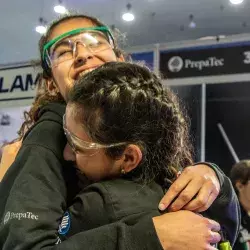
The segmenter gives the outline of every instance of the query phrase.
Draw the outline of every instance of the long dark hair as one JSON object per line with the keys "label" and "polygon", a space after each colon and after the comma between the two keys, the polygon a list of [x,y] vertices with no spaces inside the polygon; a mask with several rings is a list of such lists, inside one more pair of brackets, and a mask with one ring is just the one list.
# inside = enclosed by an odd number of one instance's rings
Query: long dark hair
{"label": "long dark hair", "polygon": [[[68,95],[68,104],[73,105],[76,117],[83,125],[90,137],[96,142],[107,144],[119,142],[128,142],[128,144],[137,144],[141,149],[143,153],[143,159],[137,168],[129,174],[134,180],[147,183],[155,179],[160,185],[165,186],[166,182],[175,180],[176,172],[184,167],[193,163],[189,135],[188,125],[184,114],[181,110],[177,98],[170,89],[164,88],[159,78],[145,67],[130,63],[124,63],[112,62],[107,63],[78,80]],[[126,146],[112,148],[106,149],[106,154],[114,159],[121,156]]]}
{"label": "long dark hair", "polygon": [[[91,21],[94,25],[99,26],[105,26],[105,24],[100,21],[96,18],[91,16],[80,14],[73,12],[71,12],[61,16],[52,22],[48,28],[47,32],[40,39],[39,43],[39,47],[40,61],[36,62],[34,66],[41,66],[42,70],[37,85],[37,92],[33,103],[29,111],[24,112],[24,121],[18,133],[19,135],[19,139],[23,138],[25,133],[37,120],[37,116],[40,108],[49,103],[53,102],[57,102],[64,103],[65,101],[60,92],[56,93],[55,95],[51,95],[47,89],[46,80],[51,79],[52,75],[51,69],[47,65],[43,58],[43,48],[45,44],[49,41],[49,38],[55,27],[60,24],[69,20],[76,19],[86,19]],[[114,51],[117,57],[124,53],[118,46],[117,40],[119,35],[119,31],[117,29],[114,36]]]}

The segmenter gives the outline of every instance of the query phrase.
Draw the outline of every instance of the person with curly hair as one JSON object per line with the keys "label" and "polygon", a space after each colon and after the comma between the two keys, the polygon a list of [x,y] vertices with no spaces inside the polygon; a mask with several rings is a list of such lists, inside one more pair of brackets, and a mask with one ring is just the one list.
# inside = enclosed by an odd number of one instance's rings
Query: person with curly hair
{"label": "person with curly hair", "polygon": [[[118,222],[102,226],[74,235],[60,244],[55,246],[58,241],[58,227],[65,212],[72,205],[74,199],[88,182],[73,167],[75,163],[64,159],[63,154],[66,140],[63,129],[63,116],[68,93],[78,79],[108,62],[124,61],[124,55],[118,47],[116,40],[109,28],[95,18],[88,16],[71,14],[62,17],[52,23],[46,34],[42,36],[39,44],[41,60],[42,72],[37,94],[30,111],[26,113],[26,119],[20,131],[21,146],[16,155],[12,154],[14,161],[3,178],[0,188],[0,215],[1,219],[0,230],[0,249],[7,249],[51,249],[75,249],[81,249],[90,245],[97,250],[101,245],[103,249],[122,249],[125,237],[131,249],[142,249],[146,246],[149,250],[159,245],[165,249],[181,249],[181,247],[193,246],[193,235],[200,234],[200,240],[196,241],[197,249],[201,249],[212,241],[211,227],[218,231],[218,224],[195,214],[206,210],[214,211],[218,202],[227,194],[227,200],[220,209],[224,211],[223,219],[236,228],[238,223],[237,216],[238,203],[229,181],[218,167],[213,164],[205,163],[194,164],[193,166],[187,165],[179,176],[170,187],[158,206],[163,212],[167,207],[169,212],[175,212],[157,216],[148,215],[134,224]],[[235,237],[235,231],[227,230],[231,232],[228,237],[233,244]],[[229,211],[236,210],[235,216],[231,215]],[[195,212],[179,211],[181,208]],[[193,228],[193,223],[202,226]],[[182,227],[182,238],[178,236]]]}

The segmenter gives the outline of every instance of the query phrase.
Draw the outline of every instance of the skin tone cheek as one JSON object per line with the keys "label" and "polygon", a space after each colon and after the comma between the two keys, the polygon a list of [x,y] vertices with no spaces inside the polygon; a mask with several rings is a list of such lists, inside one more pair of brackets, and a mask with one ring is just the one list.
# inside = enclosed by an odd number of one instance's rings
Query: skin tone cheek
{"label": "skin tone cheek", "polygon": [[249,208],[250,206],[250,183],[248,183],[245,188],[244,191],[244,195],[246,200],[247,200]]}
{"label": "skin tone cheek", "polygon": [[103,150],[99,150],[98,153],[93,156],[81,156],[81,154],[77,154],[76,157],[76,162],[77,166],[81,171],[83,173],[91,180],[94,181],[99,181],[104,179],[111,178],[115,175],[118,176],[118,169],[116,165],[114,160],[110,159],[104,152]]}
{"label": "skin tone cheek", "polygon": [[70,61],[65,61],[67,62],[62,63],[57,66],[53,68],[52,67],[52,72],[55,83],[57,86],[59,91],[66,100],[66,95],[69,91],[71,87],[72,87],[74,82],[70,80],[70,78],[64,73],[68,72],[72,64],[72,62]]}

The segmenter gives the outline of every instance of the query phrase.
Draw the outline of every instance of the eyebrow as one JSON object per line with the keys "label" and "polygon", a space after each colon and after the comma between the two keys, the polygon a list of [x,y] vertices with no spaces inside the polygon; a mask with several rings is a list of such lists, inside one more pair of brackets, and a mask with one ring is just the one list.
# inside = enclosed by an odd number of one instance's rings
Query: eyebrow
{"label": "eyebrow", "polygon": [[54,50],[60,46],[64,46],[68,45],[67,41],[61,40],[63,41],[60,41],[53,46],[55,47],[51,47],[50,51],[51,50]]}

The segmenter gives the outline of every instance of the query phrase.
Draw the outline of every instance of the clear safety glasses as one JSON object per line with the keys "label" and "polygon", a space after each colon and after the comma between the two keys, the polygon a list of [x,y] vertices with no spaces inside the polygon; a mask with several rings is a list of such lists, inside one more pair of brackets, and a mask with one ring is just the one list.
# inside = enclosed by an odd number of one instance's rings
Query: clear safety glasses
{"label": "clear safety glasses", "polygon": [[98,151],[99,149],[103,149],[120,146],[128,144],[126,143],[128,142],[112,143],[114,144],[105,145],[97,143],[89,142],[87,142],[79,138],[68,130],[66,126],[65,114],[63,117],[63,126],[64,132],[66,136],[68,143],[72,149],[76,154],[80,154],[84,156],[91,156],[95,155]]}
{"label": "clear safety glasses", "polygon": [[91,53],[95,54],[108,49],[114,49],[114,40],[108,28],[104,26],[100,27],[95,27],[76,29],[65,33],[57,37],[46,44],[45,45],[43,51],[43,58],[46,62],[49,67],[56,66],[61,63],[76,58],[78,51],[78,46],[81,45]]}

